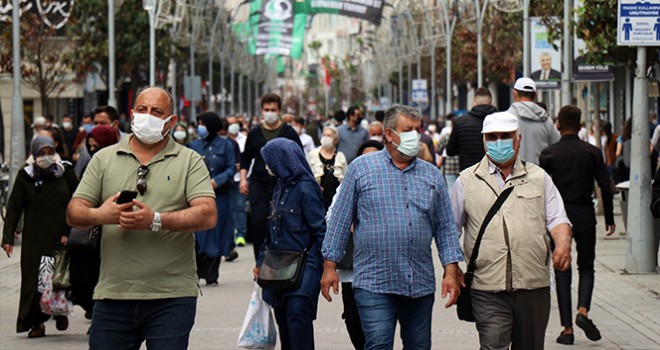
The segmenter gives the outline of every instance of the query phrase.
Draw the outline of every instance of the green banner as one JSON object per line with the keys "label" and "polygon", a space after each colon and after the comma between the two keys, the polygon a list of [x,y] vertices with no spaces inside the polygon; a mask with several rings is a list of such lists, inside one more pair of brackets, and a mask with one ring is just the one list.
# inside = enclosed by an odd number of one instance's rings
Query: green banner
{"label": "green banner", "polygon": [[305,27],[307,20],[307,14],[303,13],[294,13],[292,0],[255,0],[250,3],[250,15],[249,22],[251,35],[248,41],[248,46],[249,50],[252,55],[273,55],[290,56],[294,58],[301,58],[304,38]]}
{"label": "green banner", "polygon": [[298,13],[317,14],[321,13],[330,14],[336,14],[344,16],[357,18],[366,20],[376,25],[380,25],[383,10],[384,0],[295,0],[294,7],[294,13]]}

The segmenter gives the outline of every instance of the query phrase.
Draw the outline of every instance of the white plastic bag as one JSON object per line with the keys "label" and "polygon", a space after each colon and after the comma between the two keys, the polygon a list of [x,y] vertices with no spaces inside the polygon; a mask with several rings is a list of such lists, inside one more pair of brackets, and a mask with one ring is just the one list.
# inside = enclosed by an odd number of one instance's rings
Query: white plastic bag
{"label": "white plastic bag", "polygon": [[53,290],[53,275],[54,257],[42,256],[40,264],[38,283],[38,292],[42,294],[40,300],[40,308],[43,313],[54,316],[70,316],[73,311],[73,305],[66,290]]}
{"label": "white plastic bag", "polygon": [[253,292],[239,336],[237,346],[241,348],[271,350],[275,349],[277,338],[276,326],[272,315],[270,305],[263,301],[261,295],[261,288],[255,282]]}

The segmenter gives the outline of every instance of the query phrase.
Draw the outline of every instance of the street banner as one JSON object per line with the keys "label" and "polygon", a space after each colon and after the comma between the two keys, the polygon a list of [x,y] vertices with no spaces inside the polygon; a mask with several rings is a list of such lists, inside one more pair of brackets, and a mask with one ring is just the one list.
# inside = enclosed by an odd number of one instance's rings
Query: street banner
{"label": "street banner", "polygon": [[249,52],[253,55],[274,55],[289,56],[300,59],[302,52],[305,28],[307,21],[307,15],[303,13],[294,14],[292,0],[255,0],[250,3],[250,17],[249,21],[251,34],[248,44]]}
{"label": "street banner", "polygon": [[295,13],[320,14],[320,13],[329,14],[334,14],[366,20],[378,26],[381,22],[384,2],[383,0],[295,0]]}
{"label": "street banner", "polygon": [[[610,58],[603,61],[588,63],[585,54],[587,52],[587,48],[585,42],[574,34],[573,43],[573,81],[608,81],[614,79],[614,62]],[[575,14],[582,6],[582,0],[575,0],[574,2]]]}
{"label": "street banner", "polygon": [[[549,42],[548,37],[548,31],[546,26],[541,23],[541,17],[531,17],[531,37],[532,41],[531,48],[531,74],[530,78],[534,80],[538,89],[559,89],[561,86],[561,50],[559,42]],[[559,48],[557,49],[554,48],[553,44]]]}
{"label": "street banner", "polygon": [[427,79],[414,79],[412,82],[412,92],[411,101],[414,102],[410,105],[424,109],[428,106],[428,96]]}
{"label": "street banner", "polygon": [[633,0],[618,0],[618,30],[617,41],[619,46],[660,46],[660,0],[645,1]]}

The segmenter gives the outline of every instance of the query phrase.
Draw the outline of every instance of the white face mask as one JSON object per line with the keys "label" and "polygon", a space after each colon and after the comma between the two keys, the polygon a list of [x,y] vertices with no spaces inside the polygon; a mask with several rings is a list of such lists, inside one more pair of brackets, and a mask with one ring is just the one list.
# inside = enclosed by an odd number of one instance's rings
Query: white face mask
{"label": "white face mask", "polygon": [[301,127],[297,126],[292,126],[293,128],[296,132],[297,133],[300,135],[302,132],[302,131]]}
{"label": "white face mask", "polygon": [[429,125],[427,129],[430,133],[435,133],[436,131],[437,130],[435,125]]}
{"label": "white face mask", "polygon": [[228,133],[233,135],[237,135],[239,132],[240,128],[238,124],[230,124],[228,128]]}
{"label": "white face mask", "polygon": [[321,146],[326,149],[331,149],[334,145],[333,138],[328,136],[323,136],[321,139]]}
{"label": "white face mask", "polygon": [[403,154],[409,157],[414,157],[418,155],[419,149],[419,144],[420,136],[416,130],[405,132],[398,133],[394,130],[391,130],[400,137],[400,144],[392,143],[397,146],[397,150]]}
{"label": "white face mask", "polygon": [[133,117],[132,130],[134,134],[138,139],[140,141],[146,144],[154,144],[162,140],[163,140],[163,131],[164,125],[174,116],[170,116],[164,120],[149,114],[133,112]]}
{"label": "white face mask", "polygon": [[175,139],[180,141],[185,139],[186,137],[186,132],[181,130],[176,130],[178,131],[174,131],[173,136]]}
{"label": "white face mask", "polygon": [[370,136],[370,140],[372,140],[377,141],[382,143],[383,139],[383,136],[381,135],[373,135],[375,136]]}
{"label": "white face mask", "polygon": [[263,117],[264,121],[268,124],[274,124],[278,121],[279,117],[277,113],[275,112],[263,112]]}
{"label": "white face mask", "polygon": [[62,122],[62,127],[67,130],[70,130],[72,127],[73,126],[71,122]]}
{"label": "white face mask", "polygon": [[55,155],[43,155],[45,156],[40,156],[36,158],[35,162],[38,167],[45,170],[50,168],[56,161]]}

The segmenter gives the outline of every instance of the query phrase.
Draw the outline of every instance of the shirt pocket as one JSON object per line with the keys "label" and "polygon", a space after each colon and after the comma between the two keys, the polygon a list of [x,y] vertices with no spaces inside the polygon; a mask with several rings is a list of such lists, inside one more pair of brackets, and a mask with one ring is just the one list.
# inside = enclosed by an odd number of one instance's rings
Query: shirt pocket
{"label": "shirt pocket", "polygon": [[302,214],[300,208],[284,207],[281,211],[280,215],[281,215],[282,224],[285,230],[289,232],[299,232],[302,228]]}
{"label": "shirt pocket", "polygon": [[224,149],[214,149],[208,153],[206,158],[208,169],[211,176],[215,176],[217,174],[221,172],[225,169],[225,164],[227,160],[227,155]]}
{"label": "shirt pocket", "polygon": [[542,194],[538,189],[530,188],[522,188],[516,191],[516,206],[518,207],[516,211],[529,220],[524,220],[530,224],[537,220],[543,220],[545,223],[545,206]]}

